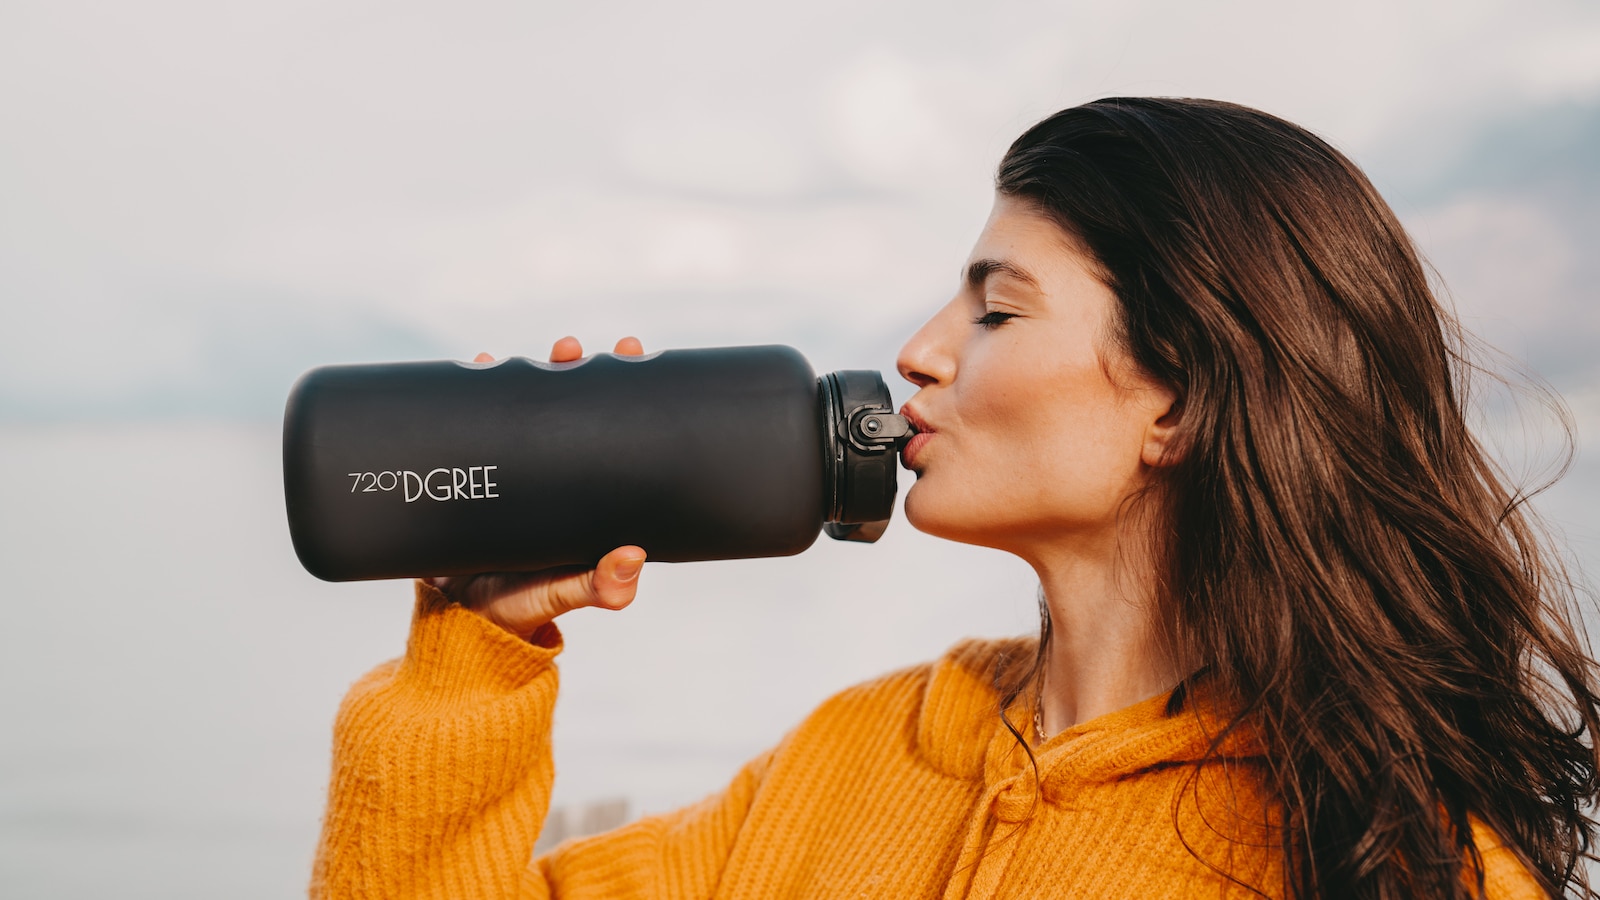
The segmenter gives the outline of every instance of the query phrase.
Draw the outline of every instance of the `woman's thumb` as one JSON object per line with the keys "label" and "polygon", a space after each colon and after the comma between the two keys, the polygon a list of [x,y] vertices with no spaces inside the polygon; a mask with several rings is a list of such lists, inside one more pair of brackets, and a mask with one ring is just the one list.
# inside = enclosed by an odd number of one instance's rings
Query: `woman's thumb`
{"label": "woman's thumb", "polygon": [[642,548],[630,545],[615,549],[602,558],[590,575],[590,602],[584,605],[593,605],[615,610],[627,606],[635,597],[639,577],[647,555]]}

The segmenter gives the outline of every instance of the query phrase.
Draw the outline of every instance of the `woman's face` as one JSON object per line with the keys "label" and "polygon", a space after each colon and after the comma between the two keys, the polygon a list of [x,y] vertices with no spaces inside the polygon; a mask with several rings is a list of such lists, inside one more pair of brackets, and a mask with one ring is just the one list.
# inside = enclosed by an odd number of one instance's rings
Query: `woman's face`
{"label": "woman's face", "polygon": [[907,342],[896,361],[901,375],[920,388],[904,408],[921,431],[903,451],[903,463],[918,475],[905,500],[908,518],[917,529],[950,539],[1008,550],[1031,560],[1064,542],[1115,542],[1118,513],[1123,501],[1145,484],[1171,433],[1166,418],[1174,402],[1172,393],[1140,373],[1110,339],[1117,300],[1094,274],[1094,263],[1063,230],[1027,203],[1000,195],[963,271],[963,282],[953,299]]}

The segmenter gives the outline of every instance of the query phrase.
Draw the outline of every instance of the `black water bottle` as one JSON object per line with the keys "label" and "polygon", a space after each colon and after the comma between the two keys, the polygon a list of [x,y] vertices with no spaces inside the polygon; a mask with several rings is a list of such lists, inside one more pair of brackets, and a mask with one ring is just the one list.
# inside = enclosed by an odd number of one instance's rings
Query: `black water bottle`
{"label": "black water bottle", "polygon": [[304,374],[288,397],[283,434],[284,483],[291,538],[301,563],[316,577],[333,581],[532,570],[564,565],[590,565],[618,545],[641,545],[653,561],[690,561],[792,555],[809,547],[823,528],[836,539],[873,541],[888,522],[896,490],[897,449],[912,429],[892,410],[890,394],[877,371],[841,371],[819,377],[792,347],[762,346],[668,351],[636,357],[601,354],[568,364],[510,358],[486,364],[445,361],[326,366]]}

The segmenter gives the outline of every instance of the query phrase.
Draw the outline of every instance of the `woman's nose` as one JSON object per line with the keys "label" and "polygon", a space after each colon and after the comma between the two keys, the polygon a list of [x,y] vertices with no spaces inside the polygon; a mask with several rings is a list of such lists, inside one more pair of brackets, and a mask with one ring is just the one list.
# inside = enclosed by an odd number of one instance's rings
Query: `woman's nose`
{"label": "woman's nose", "polygon": [[939,383],[948,383],[955,375],[955,358],[946,325],[951,309],[947,306],[922,326],[902,347],[896,361],[897,370],[902,377],[920,388]]}

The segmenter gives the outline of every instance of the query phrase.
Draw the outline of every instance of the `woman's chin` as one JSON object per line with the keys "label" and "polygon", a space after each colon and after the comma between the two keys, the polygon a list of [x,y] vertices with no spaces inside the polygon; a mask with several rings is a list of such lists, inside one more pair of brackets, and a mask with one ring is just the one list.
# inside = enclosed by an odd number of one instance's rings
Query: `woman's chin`
{"label": "woman's chin", "polygon": [[907,492],[904,503],[904,510],[907,520],[915,529],[931,536],[966,544],[988,545],[993,536],[987,529],[973,526],[981,524],[982,516],[965,515],[922,490],[926,485],[921,481]]}
{"label": "woman's chin", "polygon": [[903,507],[908,523],[918,530],[937,537],[943,537],[942,521],[935,508],[930,509],[930,505],[919,491],[924,485],[919,481],[906,492]]}

